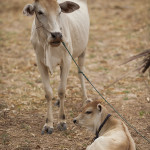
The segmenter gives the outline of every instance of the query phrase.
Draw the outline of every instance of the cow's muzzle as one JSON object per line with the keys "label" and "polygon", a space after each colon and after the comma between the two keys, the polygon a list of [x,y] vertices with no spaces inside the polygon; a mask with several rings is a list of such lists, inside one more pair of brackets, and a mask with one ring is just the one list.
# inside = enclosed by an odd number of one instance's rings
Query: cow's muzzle
{"label": "cow's muzzle", "polygon": [[62,34],[59,32],[51,32],[51,36],[52,38],[50,42],[50,45],[54,47],[55,47],[59,46],[62,40]]}

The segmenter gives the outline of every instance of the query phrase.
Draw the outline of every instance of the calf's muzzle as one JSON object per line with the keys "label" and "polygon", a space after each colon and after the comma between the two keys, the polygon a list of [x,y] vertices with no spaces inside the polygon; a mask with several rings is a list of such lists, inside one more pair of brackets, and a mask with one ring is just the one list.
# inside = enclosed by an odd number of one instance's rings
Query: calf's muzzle
{"label": "calf's muzzle", "polygon": [[73,123],[76,124],[77,122],[76,118],[75,120],[74,118]]}

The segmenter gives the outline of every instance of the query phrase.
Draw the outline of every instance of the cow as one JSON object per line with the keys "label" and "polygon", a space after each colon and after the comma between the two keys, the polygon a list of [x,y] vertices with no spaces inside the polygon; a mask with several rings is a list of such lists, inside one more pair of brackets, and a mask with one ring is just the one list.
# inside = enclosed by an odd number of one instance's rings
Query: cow
{"label": "cow", "polygon": [[108,113],[107,109],[103,106],[99,100],[95,101],[89,101],[88,99],[87,104],[82,110],[82,111],[73,121],[76,125],[80,125],[85,127],[92,131],[96,136],[95,137],[93,143],[86,148],[86,150],[136,150],[134,141],[131,136],[126,125],[120,120],[114,117]]}
{"label": "cow", "polygon": [[65,93],[67,81],[67,78],[69,71],[71,63],[71,58],[63,46],[61,42],[65,42],[65,43],[73,57],[78,59],[78,63],[81,70],[78,74],[79,74],[79,78],[81,82],[82,94],[83,103],[88,99],[87,97],[85,84],[83,75],[81,73],[84,69],[84,62],[89,33],[89,17],[87,4],[87,0],[73,0],[69,1],[59,0],[60,1],[54,0],[34,0],[32,4],[28,4],[24,7],[23,12],[24,15],[29,16],[35,15],[35,17],[32,25],[31,38],[31,42],[34,48],[36,54],[37,64],[41,77],[44,88],[45,93],[45,97],[47,100],[47,115],[46,122],[42,129],[42,134],[47,133],[52,134],[54,128],[53,125],[53,119],[52,102],[53,94],[49,79],[49,71],[52,75],[56,66],[60,66],[60,84],[58,90],[58,94],[60,101],[59,116],[58,129],[63,130],[67,130],[65,115],[64,107]]}

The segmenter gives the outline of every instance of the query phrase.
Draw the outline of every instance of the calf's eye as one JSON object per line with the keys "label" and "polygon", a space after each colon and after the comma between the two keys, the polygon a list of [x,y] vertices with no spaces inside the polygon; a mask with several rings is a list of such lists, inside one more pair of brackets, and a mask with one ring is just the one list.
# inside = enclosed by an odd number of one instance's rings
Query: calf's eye
{"label": "calf's eye", "polygon": [[45,14],[41,11],[38,11],[39,16],[40,15],[44,15]]}
{"label": "calf's eye", "polygon": [[91,111],[86,111],[86,114],[91,114],[93,112]]}

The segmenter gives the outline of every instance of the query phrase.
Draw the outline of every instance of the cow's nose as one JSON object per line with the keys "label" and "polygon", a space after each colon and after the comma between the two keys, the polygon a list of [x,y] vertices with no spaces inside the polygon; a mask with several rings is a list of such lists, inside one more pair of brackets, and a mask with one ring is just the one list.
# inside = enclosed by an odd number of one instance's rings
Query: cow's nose
{"label": "cow's nose", "polygon": [[62,39],[62,33],[58,32],[51,32],[52,38],[57,39]]}
{"label": "cow's nose", "polygon": [[77,122],[76,118],[75,120],[74,118],[73,123],[76,124]]}

